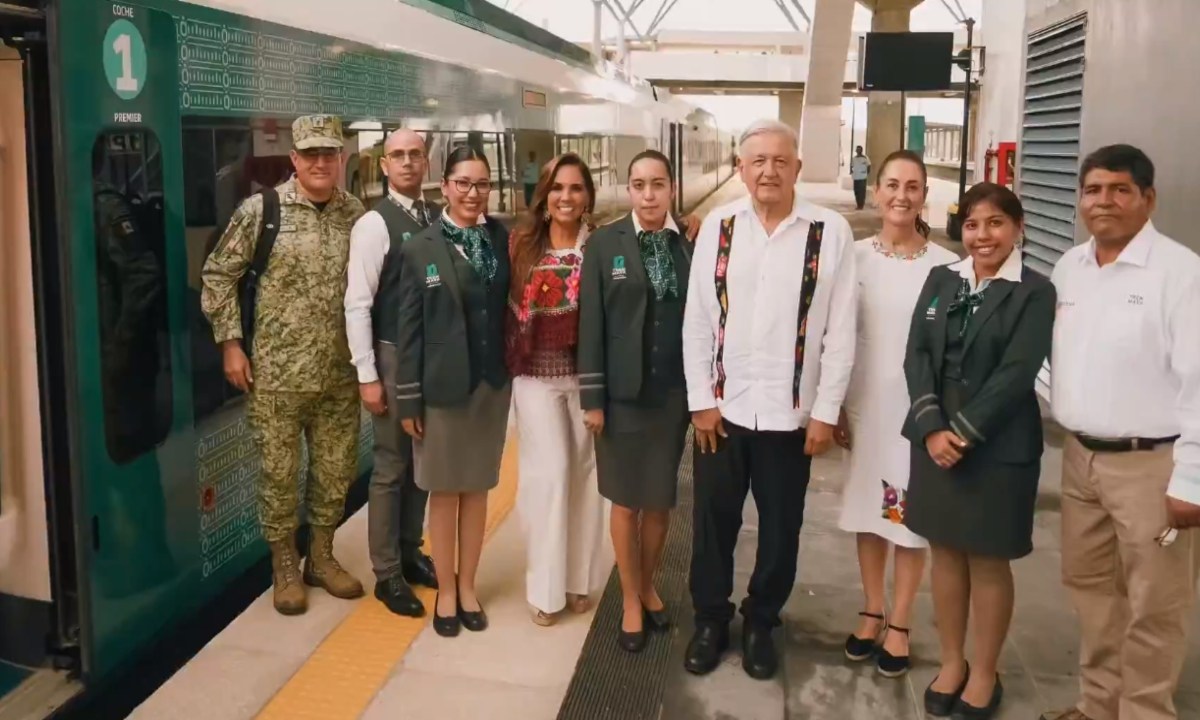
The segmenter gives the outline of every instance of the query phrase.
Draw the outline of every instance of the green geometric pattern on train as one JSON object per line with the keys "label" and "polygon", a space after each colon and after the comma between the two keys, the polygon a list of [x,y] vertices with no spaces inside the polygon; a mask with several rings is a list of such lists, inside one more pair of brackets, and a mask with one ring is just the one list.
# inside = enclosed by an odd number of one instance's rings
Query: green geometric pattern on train
{"label": "green geometric pattern on train", "polygon": [[[319,392],[341,385],[356,384],[346,334],[343,300],[345,295],[350,226],[365,212],[360,200],[339,189],[322,212],[300,194],[294,179],[279,186],[281,216],[277,240],[258,288],[254,340],[251,357],[255,391]],[[201,307],[213,326],[215,342],[241,338],[241,321],[237,283],[250,264],[258,238],[263,209],[262,197],[254,194],[237,208],[220,240],[204,265]]]}
{"label": "green geometric pattern on train", "polygon": [[[417,58],[359,48],[331,45],[263,31],[259,21],[246,21],[246,26],[227,21],[215,22],[176,16],[180,73],[180,106],[186,111],[242,116],[266,114],[302,115],[324,113],[347,117],[398,117],[429,112],[430,103],[436,103],[439,112],[462,114],[491,113],[520,97],[520,88],[510,81],[488,77],[469,69]],[[188,11],[203,14],[203,8]]]}

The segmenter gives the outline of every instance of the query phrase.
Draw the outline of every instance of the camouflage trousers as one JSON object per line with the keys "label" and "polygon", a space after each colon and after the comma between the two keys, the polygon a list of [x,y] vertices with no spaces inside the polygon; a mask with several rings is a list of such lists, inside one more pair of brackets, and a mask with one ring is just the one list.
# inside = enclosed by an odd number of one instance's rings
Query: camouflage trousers
{"label": "camouflage trousers", "polygon": [[359,397],[356,385],[350,384],[319,392],[254,391],[250,396],[248,415],[262,459],[262,468],[258,486],[260,520],[265,540],[273,542],[291,537],[298,527],[298,503],[302,435],[307,442],[311,474],[307,489],[308,523],[314,526],[335,527],[344,514],[346,494],[356,472],[360,420]]}

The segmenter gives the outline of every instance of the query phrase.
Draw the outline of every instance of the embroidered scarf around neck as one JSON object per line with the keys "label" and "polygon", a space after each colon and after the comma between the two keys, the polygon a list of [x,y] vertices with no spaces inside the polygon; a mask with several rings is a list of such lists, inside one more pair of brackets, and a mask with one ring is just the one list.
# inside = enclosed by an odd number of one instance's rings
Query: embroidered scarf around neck
{"label": "embroidered scarf around neck", "polygon": [[468,262],[483,281],[486,286],[490,286],[496,275],[498,265],[485,225],[476,225],[466,228],[459,228],[443,216],[441,223],[442,234],[448,240],[464,250]]}
{"label": "embroidered scarf around neck", "polygon": [[667,229],[653,232],[643,230],[638,233],[640,253],[644,268],[653,287],[656,299],[661,301],[666,297],[678,298],[679,294],[677,274],[669,243],[674,231]]}
{"label": "embroidered scarf around neck", "polygon": [[970,284],[968,278],[963,278],[953,300],[947,310],[947,315],[959,312],[963,313],[959,329],[960,338],[965,335],[974,312],[981,306],[984,300],[984,293],[991,283],[986,285],[976,293],[970,292]]}

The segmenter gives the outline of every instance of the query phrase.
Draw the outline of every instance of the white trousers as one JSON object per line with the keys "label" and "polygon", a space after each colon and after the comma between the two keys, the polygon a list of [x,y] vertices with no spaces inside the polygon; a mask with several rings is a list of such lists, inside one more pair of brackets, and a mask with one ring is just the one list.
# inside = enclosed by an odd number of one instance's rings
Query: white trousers
{"label": "white trousers", "polygon": [[526,591],[529,604],[549,614],[564,610],[567,593],[586,595],[603,584],[612,568],[611,555],[607,564],[604,527],[608,504],[598,492],[592,436],[584,426],[577,377],[551,378],[516,377],[513,381],[513,397],[519,437],[519,479],[516,505],[527,543]]}

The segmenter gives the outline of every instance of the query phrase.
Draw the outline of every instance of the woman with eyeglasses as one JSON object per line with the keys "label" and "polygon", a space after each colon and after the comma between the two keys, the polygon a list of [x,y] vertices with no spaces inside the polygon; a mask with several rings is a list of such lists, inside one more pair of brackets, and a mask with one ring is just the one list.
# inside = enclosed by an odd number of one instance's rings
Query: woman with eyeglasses
{"label": "woman with eyeglasses", "polygon": [[510,237],[512,276],[507,317],[506,350],[508,369],[513,378],[513,394],[519,437],[519,475],[517,508],[527,539],[526,594],[533,622],[548,627],[565,608],[580,614],[589,608],[588,595],[603,582],[608,570],[603,561],[603,521],[605,506],[596,486],[593,444],[584,424],[576,365],[579,323],[579,275],[595,202],[595,186],[589,167],[573,152],[553,158],[542,170],[529,209]]}
{"label": "woman with eyeglasses", "polygon": [[[983,182],[964,194],[958,213],[968,257],[952,265],[936,267],[929,274],[912,314],[904,368],[911,405],[901,433],[911,442],[906,526],[929,542],[932,550],[932,587],[936,625],[941,644],[941,670],[924,694],[926,713],[966,720],[991,718],[997,711],[1004,692],[996,669],[1012,615],[1015,594],[1010,562],[1030,553],[1043,443],[1042,420],[1034,383],[1050,348],[1056,305],[1055,287],[1044,277],[1023,267],[1020,248],[1024,216],[1019,198],[1007,187]],[[969,613],[974,612],[972,663],[966,661],[964,647]]]}
{"label": "woman with eyeglasses", "polygon": [[487,216],[491,170],[484,153],[466,145],[449,154],[441,190],[447,204],[438,222],[403,245],[398,350],[397,400],[403,429],[413,437],[417,486],[429,492],[429,529],[439,587],[432,626],[440,636],[455,637],[463,626],[474,632],[487,628],[487,617],[476,594],[475,581],[484,535],[488,491],[497,485],[510,405],[511,386],[503,355],[503,321],[509,285],[508,232],[498,221]]}

